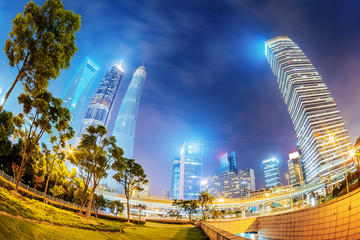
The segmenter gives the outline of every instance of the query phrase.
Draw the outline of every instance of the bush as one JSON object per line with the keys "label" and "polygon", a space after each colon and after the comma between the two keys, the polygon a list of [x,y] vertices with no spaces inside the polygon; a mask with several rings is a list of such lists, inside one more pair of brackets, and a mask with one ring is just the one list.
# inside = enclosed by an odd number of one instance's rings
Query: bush
{"label": "bush", "polygon": [[148,219],[145,221],[150,222],[160,223],[169,224],[177,224],[181,225],[188,224],[194,224],[192,220],[192,222],[186,221],[185,220],[183,221],[168,219]]}

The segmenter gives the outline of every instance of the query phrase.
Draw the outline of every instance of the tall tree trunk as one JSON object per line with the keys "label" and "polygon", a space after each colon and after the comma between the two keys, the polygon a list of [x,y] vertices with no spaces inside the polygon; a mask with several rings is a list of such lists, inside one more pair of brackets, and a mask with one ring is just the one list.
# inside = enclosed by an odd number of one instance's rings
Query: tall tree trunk
{"label": "tall tree trunk", "polygon": [[4,107],[4,105],[5,105],[10,94],[13,90],[17,83],[20,79],[21,75],[23,74],[23,70],[21,70],[18,74],[10,89],[7,92],[4,97],[3,102],[0,106],[0,113],[1,113]]}
{"label": "tall tree trunk", "polygon": [[44,198],[43,202],[45,203],[46,199],[46,195],[48,187],[48,185],[53,169],[56,159],[56,155],[55,154],[57,154],[58,151],[55,152],[57,153],[54,153],[54,157],[52,162],[51,165],[50,169],[46,183],[44,193]]}
{"label": "tall tree trunk", "polygon": [[22,161],[18,170],[16,180],[15,193],[18,193],[18,189],[20,181],[20,179],[22,176],[22,172],[24,168],[25,164],[25,157],[24,154],[22,157]]}
{"label": "tall tree trunk", "polygon": [[91,209],[93,196],[95,192],[95,190],[97,186],[97,184],[94,184],[93,188],[90,195],[88,202],[88,205],[86,210],[86,214],[85,216],[87,220],[90,218],[91,213]]}
{"label": "tall tree trunk", "polygon": [[130,209],[129,202],[129,198],[127,198],[127,222],[130,223]]}
{"label": "tall tree trunk", "polygon": [[47,190],[50,178],[50,174],[47,179],[45,187],[44,194],[43,202],[45,203],[46,202],[46,198]]}

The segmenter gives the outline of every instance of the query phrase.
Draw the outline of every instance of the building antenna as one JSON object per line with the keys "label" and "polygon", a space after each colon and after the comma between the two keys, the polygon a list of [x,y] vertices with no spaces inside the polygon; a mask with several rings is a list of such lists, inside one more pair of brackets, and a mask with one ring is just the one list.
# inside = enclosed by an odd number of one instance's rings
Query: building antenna
{"label": "building antenna", "polygon": [[144,63],[142,59],[142,66],[144,66]]}

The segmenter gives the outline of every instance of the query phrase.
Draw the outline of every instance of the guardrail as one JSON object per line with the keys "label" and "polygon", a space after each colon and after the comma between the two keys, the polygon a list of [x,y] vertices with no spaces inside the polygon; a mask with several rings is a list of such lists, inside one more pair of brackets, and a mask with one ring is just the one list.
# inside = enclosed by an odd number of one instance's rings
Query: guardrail
{"label": "guardrail", "polygon": [[[46,200],[47,199],[54,202],[60,203],[60,204],[74,208],[80,208],[80,205],[63,200],[52,196],[47,194],[46,196]],[[28,185],[25,184],[21,182],[20,181],[19,185],[22,189],[26,190],[35,194],[41,197],[44,197],[44,193],[33,188]],[[12,182],[14,184],[16,183],[16,179],[15,179],[11,176],[7,175],[3,170],[0,170],[0,176],[2,177],[8,181]]]}

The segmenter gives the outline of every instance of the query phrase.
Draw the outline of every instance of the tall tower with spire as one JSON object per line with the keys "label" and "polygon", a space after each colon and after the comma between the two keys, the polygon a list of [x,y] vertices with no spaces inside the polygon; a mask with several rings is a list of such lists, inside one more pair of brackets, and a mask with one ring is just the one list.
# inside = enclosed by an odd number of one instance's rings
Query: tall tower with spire
{"label": "tall tower with spire", "polygon": [[[146,75],[145,67],[142,65],[134,72],[133,77],[130,83],[126,92],[118,114],[114,127],[112,136],[115,136],[117,141],[116,144],[122,148],[124,152],[124,157],[129,158],[133,158],[133,154],[135,134],[137,115],[141,96],[143,88],[147,74]],[[109,169],[107,178],[103,181],[107,184],[107,187],[112,189],[119,190],[120,187],[112,177],[115,173]]]}
{"label": "tall tower with spire", "polygon": [[82,125],[79,134],[76,139],[76,143],[79,143],[82,134],[86,132],[86,128],[91,125],[97,126],[98,125],[102,125],[106,126],[110,117],[110,115],[115,104],[114,103],[115,98],[119,90],[125,75],[125,73],[121,65],[115,65],[107,72],[96,92],[94,96],[82,121]]}
{"label": "tall tower with spire", "polygon": [[67,107],[70,111],[72,115],[72,120],[71,118],[72,123],[75,123],[82,105],[86,97],[93,82],[100,70],[100,68],[93,60],[88,57],[87,56],[79,69],[77,71],[71,82],[69,84],[62,98],[63,102],[63,107]]}

